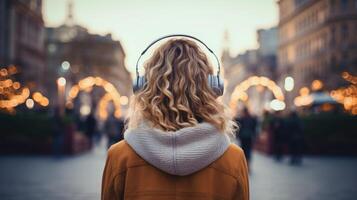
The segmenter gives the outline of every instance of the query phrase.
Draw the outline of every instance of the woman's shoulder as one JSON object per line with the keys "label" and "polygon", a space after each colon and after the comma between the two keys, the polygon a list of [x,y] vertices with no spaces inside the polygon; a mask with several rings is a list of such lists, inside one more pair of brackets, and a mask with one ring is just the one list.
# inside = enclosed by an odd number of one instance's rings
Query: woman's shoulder
{"label": "woman's shoulder", "polygon": [[240,147],[235,144],[230,144],[225,153],[217,160],[213,163],[212,167],[225,172],[226,173],[236,178],[239,178],[239,174],[243,172],[244,171],[241,171],[246,169],[246,159],[243,151]]}
{"label": "woman's shoulder", "polygon": [[121,152],[128,152],[130,151],[130,147],[129,146],[125,140],[121,140],[121,141],[114,144],[110,146],[109,150],[108,148],[108,153],[111,154],[115,154]]}
{"label": "woman's shoulder", "polygon": [[231,144],[230,144],[225,153],[223,156],[224,156],[224,158],[236,164],[242,164],[242,162],[245,162],[245,156],[244,152],[241,147],[233,143]]}
{"label": "woman's shoulder", "polygon": [[145,164],[145,161],[138,156],[125,140],[123,140],[119,142],[114,144],[109,148],[108,153],[108,157],[111,161],[113,166],[117,167],[119,171],[125,170],[129,167],[136,165]]}
{"label": "woman's shoulder", "polygon": [[121,141],[116,143],[110,146],[110,147],[108,151],[108,156],[112,156],[118,158],[136,157],[138,157],[139,158],[137,154],[135,152],[125,140],[123,140]]}
{"label": "woman's shoulder", "polygon": [[233,154],[237,156],[243,156],[244,158],[244,152],[242,148],[237,145],[233,143],[231,144],[230,144],[226,152],[229,154]]}

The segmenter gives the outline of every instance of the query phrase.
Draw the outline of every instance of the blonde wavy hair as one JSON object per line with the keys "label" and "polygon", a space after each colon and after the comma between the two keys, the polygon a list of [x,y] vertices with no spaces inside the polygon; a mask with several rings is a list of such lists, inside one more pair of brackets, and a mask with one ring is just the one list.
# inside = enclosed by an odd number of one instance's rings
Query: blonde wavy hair
{"label": "blonde wavy hair", "polygon": [[158,128],[165,131],[174,131],[186,127],[190,127],[202,122],[207,122],[213,125],[220,131],[226,133],[233,133],[236,124],[231,120],[231,115],[227,113],[228,109],[221,103],[220,103],[208,84],[208,74],[213,74],[213,69],[205,54],[195,42],[185,39],[171,39],[166,42],[157,48],[151,57],[144,63],[146,83],[142,89],[132,96],[129,112],[128,129],[135,128],[143,121],[148,121],[154,128]]}

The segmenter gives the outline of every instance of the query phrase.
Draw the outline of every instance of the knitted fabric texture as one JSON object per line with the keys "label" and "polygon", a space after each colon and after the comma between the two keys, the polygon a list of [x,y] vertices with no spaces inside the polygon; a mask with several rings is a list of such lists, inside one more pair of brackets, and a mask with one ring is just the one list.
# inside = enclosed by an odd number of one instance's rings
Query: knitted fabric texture
{"label": "knitted fabric texture", "polygon": [[123,134],[126,141],[134,150],[141,157],[149,163],[159,169],[169,174],[183,176],[191,174],[204,168],[222,156],[229,146],[230,145],[230,141],[227,135],[219,132],[213,125],[204,122],[192,127],[183,128],[179,130],[166,132],[158,129],[152,128],[145,124],[135,129],[129,129]]}

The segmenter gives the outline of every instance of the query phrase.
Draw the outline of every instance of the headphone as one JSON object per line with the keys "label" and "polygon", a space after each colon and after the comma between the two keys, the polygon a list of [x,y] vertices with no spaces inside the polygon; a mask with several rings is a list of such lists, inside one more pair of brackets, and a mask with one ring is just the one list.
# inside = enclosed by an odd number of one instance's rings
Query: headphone
{"label": "headphone", "polygon": [[174,37],[184,37],[192,39],[196,41],[197,41],[203,45],[208,49],[211,54],[213,54],[217,62],[218,70],[216,75],[210,74],[208,76],[208,84],[216,96],[222,96],[224,91],[224,84],[223,80],[220,76],[220,63],[218,58],[214,52],[203,42],[197,38],[189,35],[181,34],[172,34],[174,35],[169,35],[158,38],[146,47],[139,57],[136,63],[136,79],[133,84],[133,92],[135,93],[145,87],[146,81],[145,76],[140,76],[139,73],[138,68],[138,64],[142,56],[146,53],[148,49],[156,43],[164,39]]}

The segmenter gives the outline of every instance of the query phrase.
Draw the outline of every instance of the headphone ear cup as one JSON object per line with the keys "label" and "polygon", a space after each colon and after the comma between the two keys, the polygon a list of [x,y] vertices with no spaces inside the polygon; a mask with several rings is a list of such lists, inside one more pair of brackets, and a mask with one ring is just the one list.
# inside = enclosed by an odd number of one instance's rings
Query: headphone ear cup
{"label": "headphone ear cup", "polygon": [[208,84],[212,90],[215,94],[217,96],[222,96],[224,91],[224,83],[222,79],[221,79],[219,75],[210,75],[212,74],[208,75]]}
{"label": "headphone ear cup", "polygon": [[146,82],[146,80],[144,76],[137,76],[136,79],[133,84],[133,92],[135,93],[142,89],[144,86]]}
{"label": "headphone ear cup", "polygon": [[224,92],[224,80],[220,77],[222,76],[217,75],[216,78],[217,76],[218,83],[219,95],[217,96],[222,96]]}

